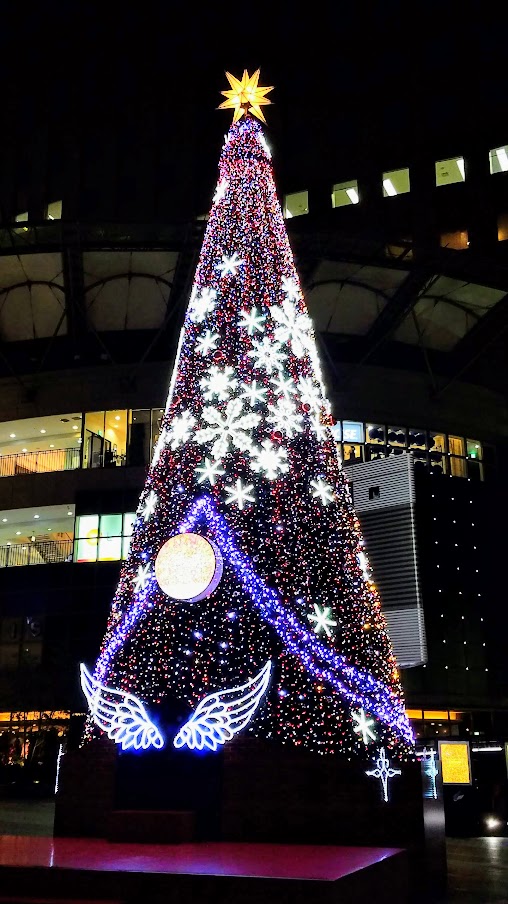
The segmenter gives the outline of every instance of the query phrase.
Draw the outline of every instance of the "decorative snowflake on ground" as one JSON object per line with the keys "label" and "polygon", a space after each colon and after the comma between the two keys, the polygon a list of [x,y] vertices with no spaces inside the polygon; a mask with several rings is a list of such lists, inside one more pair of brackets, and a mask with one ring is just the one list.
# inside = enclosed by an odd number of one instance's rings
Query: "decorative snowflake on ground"
{"label": "decorative snowflake on ground", "polygon": [[145,522],[149,519],[154,512],[158,499],[157,495],[152,489],[145,498],[143,504],[140,514]]}
{"label": "decorative snowflake on ground", "polygon": [[301,294],[299,286],[294,278],[290,278],[282,277],[282,289],[286,294],[289,301],[295,301],[299,298]]}
{"label": "decorative snowflake on ground", "polygon": [[265,403],[266,389],[258,385],[256,380],[254,380],[249,384],[243,384],[243,391],[239,398],[246,399],[251,406],[253,406],[258,402]]}
{"label": "decorative snowflake on ground", "polygon": [[290,377],[285,378],[282,372],[278,372],[271,380],[271,383],[274,388],[276,393],[283,396],[288,401],[292,395],[297,395],[297,388],[292,378]]}
{"label": "decorative snowflake on ground", "polygon": [[212,365],[207,375],[201,379],[200,384],[205,400],[212,401],[215,397],[221,401],[225,401],[231,394],[237,386],[238,382],[234,375],[234,369],[228,366],[222,369],[214,365]]}
{"label": "decorative snowflake on ground", "polygon": [[264,339],[253,342],[253,349],[247,353],[255,362],[255,367],[263,369],[269,374],[279,371],[283,366],[286,355],[282,349],[280,343],[272,340],[267,337],[262,338]]}
{"label": "decorative snowflake on ground", "polygon": [[324,632],[329,638],[331,635],[330,627],[337,627],[337,622],[330,617],[331,609],[330,607],[323,607],[322,610],[318,604],[314,603],[313,605],[314,609],[314,614],[309,614],[307,619],[315,623],[313,631],[317,634]]}
{"label": "decorative snowflake on ground", "polygon": [[186,442],[189,438],[196,422],[195,417],[188,411],[184,411],[180,416],[174,418],[167,432],[171,449],[174,450],[180,445]]}
{"label": "decorative snowflake on ground", "polygon": [[229,186],[227,179],[222,179],[217,185],[213,198],[213,203],[215,204],[220,202],[224,197]]}
{"label": "decorative snowflake on ground", "polygon": [[256,448],[252,452],[252,468],[270,480],[277,479],[283,473],[287,472],[289,468],[286,449],[282,447],[276,447],[267,438],[261,443],[261,447]]}
{"label": "decorative snowflake on ground", "polygon": [[216,291],[212,289],[203,287],[200,291],[194,286],[189,304],[189,316],[193,323],[202,323],[206,316],[213,311],[216,303],[217,295]]}
{"label": "decorative snowflake on ground", "polygon": [[290,438],[294,436],[294,434],[302,431],[302,416],[296,412],[294,405],[287,399],[281,398],[276,405],[268,405],[269,413],[266,420],[277,430],[281,432]]}
{"label": "decorative snowflake on ground", "polygon": [[239,322],[239,328],[246,328],[249,336],[252,336],[255,331],[263,332],[264,328],[264,323],[266,316],[259,313],[256,306],[249,311],[243,310],[241,312],[241,318]]}
{"label": "decorative snowflake on ground", "polygon": [[211,486],[215,486],[216,478],[217,477],[225,474],[224,469],[220,467],[220,463],[209,459],[208,457],[205,457],[202,465],[196,468],[196,472],[201,475],[198,478],[198,483],[202,483],[206,480],[208,480]]}
{"label": "decorative snowflake on ground", "polygon": [[218,409],[210,406],[204,408],[202,418],[210,425],[197,431],[195,438],[198,443],[203,444],[214,440],[212,448],[212,455],[217,460],[221,460],[231,447],[244,451],[251,452],[253,444],[252,437],[252,431],[259,423],[260,415],[252,412],[244,414],[242,401],[238,398],[228,401],[224,415]]}
{"label": "decorative snowflake on ground", "polygon": [[299,312],[288,298],[283,300],[281,305],[275,305],[270,307],[271,317],[279,324],[275,330],[275,338],[282,343],[290,342],[292,350],[296,357],[303,357],[308,347],[310,339],[312,338],[309,334],[312,329],[312,323],[308,315]]}
{"label": "decorative snowflake on ground", "polygon": [[204,335],[197,338],[196,343],[196,351],[200,354],[204,356],[208,355],[209,353],[217,348],[217,343],[219,340],[219,334],[215,333],[212,334],[210,330],[207,330]]}
{"label": "decorative snowflake on ground", "polygon": [[326,483],[322,477],[317,477],[319,478],[309,481],[312,488],[312,498],[319,498],[323,505],[325,506],[332,502],[334,497],[333,488],[327,483]]}
{"label": "decorative snowflake on ground", "polygon": [[255,501],[253,496],[251,494],[254,488],[254,484],[247,484],[249,485],[242,484],[241,480],[238,477],[235,487],[225,487],[226,492],[229,496],[225,503],[228,505],[235,503],[241,511],[245,507],[245,503],[248,502],[252,503]]}
{"label": "decorative snowflake on ground", "polygon": [[221,263],[215,268],[219,270],[222,278],[229,274],[235,276],[237,275],[237,271],[240,266],[245,264],[245,260],[241,260],[238,256],[236,252],[235,252],[229,257],[223,254]]}

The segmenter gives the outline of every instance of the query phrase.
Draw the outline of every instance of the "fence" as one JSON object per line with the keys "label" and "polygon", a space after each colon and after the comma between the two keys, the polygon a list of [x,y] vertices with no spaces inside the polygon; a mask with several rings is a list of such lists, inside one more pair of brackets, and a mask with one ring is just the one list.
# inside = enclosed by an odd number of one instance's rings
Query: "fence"
{"label": "fence", "polygon": [[81,468],[81,449],[77,448],[50,450],[35,452],[20,453],[12,455],[0,456],[0,477],[4,477],[17,475],[71,470]]}
{"label": "fence", "polygon": [[0,568],[4,567],[48,564],[72,561],[73,540],[36,540],[28,543],[0,546]]}

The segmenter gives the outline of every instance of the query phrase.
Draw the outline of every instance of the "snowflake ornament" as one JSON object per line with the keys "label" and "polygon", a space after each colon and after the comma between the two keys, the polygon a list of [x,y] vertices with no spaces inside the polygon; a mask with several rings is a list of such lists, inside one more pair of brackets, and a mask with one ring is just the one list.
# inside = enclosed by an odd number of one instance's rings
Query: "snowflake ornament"
{"label": "snowflake ornament", "polygon": [[209,425],[198,430],[195,436],[197,443],[204,444],[213,441],[212,454],[216,460],[222,459],[232,447],[242,451],[251,452],[253,446],[252,431],[258,424],[261,416],[253,412],[244,413],[242,399],[236,398],[228,402],[224,414],[212,406],[208,406],[203,409],[202,418]]}
{"label": "snowflake ornament", "polygon": [[282,398],[277,403],[277,405],[268,405],[269,412],[267,419],[268,423],[272,425],[274,429],[284,434],[289,438],[302,431],[302,416],[296,411],[294,406],[289,400]]}
{"label": "snowflake ornament", "polygon": [[204,287],[200,291],[194,286],[189,304],[189,316],[193,323],[202,323],[209,313],[213,311],[216,305],[217,295],[216,291],[212,289]]}
{"label": "snowflake ornament", "polygon": [[321,503],[325,506],[332,502],[334,497],[334,492],[332,487],[324,481],[323,477],[317,477],[319,478],[309,481],[312,488],[312,497],[320,499]]}
{"label": "snowflake ornament", "polygon": [[213,461],[206,457],[205,457],[202,465],[196,468],[196,472],[200,475],[198,478],[198,483],[202,483],[206,480],[208,480],[211,486],[215,486],[216,478],[225,474],[225,471],[221,467],[219,462]]}
{"label": "snowflake ornament", "polygon": [[283,300],[281,305],[275,305],[270,307],[271,317],[278,325],[275,330],[275,338],[282,343],[290,343],[292,350],[296,357],[301,358],[306,354],[311,337],[312,323],[308,315],[299,312],[288,298]]}
{"label": "snowflake ornament", "polygon": [[253,341],[253,349],[248,352],[249,357],[253,358],[256,368],[263,369],[269,374],[279,371],[283,366],[286,355],[281,346],[280,342],[274,341],[265,336],[262,340]]}
{"label": "snowflake ornament", "polygon": [[208,374],[200,382],[205,400],[212,401],[215,397],[220,401],[225,401],[231,395],[238,385],[238,382],[234,375],[235,372],[233,368],[228,366],[222,369],[213,364]]}
{"label": "snowflake ornament", "polygon": [[229,186],[228,180],[224,179],[218,182],[213,198],[213,204],[219,203],[224,197]]}
{"label": "snowflake ornament", "polygon": [[264,330],[264,322],[266,319],[266,315],[259,314],[256,306],[249,311],[243,310],[241,312],[241,318],[239,322],[239,327],[247,329],[248,335],[252,337],[254,331],[263,332]]}
{"label": "snowflake ornament", "polygon": [[255,499],[251,494],[254,488],[253,484],[245,485],[238,477],[235,487],[225,487],[226,493],[230,496],[226,501],[227,506],[235,502],[239,509],[239,510],[243,510],[246,502],[254,503]]}
{"label": "snowflake ornament", "polygon": [[245,264],[245,260],[240,259],[235,251],[230,257],[223,255],[222,258],[221,263],[217,265],[216,269],[219,270],[222,278],[229,274],[236,276],[239,267]]}
{"label": "snowflake ornament", "polygon": [[300,289],[295,279],[283,277],[282,280],[282,289],[286,294],[289,301],[295,301],[299,299],[301,295]]}
{"label": "snowflake ornament", "polygon": [[175,417],[167,431],[171,449],[176,450],[178,446],[184,444],[189,438],[192,432],[196,422],[195,417],[188,411],[184,411],[179,417]]}
{"label": "snowflake ornament", "polygon": [[316,436],[319,442],[328,438],[326,425],[322,424],[319,412],[315,412],[310,415],[310,421],[311,427]]}
{"label": "snowflake ornament", "polygon": [[158,496],[152,489],[144,500],[142,509],[140,513],[142,518],[145,522],[149,519],[154,512],[158,501]]}
{"label": "snowflake ornament", "polygon": [[282,447],[276,447],[267,438],[261,443],[261,447],[256,448],[252,452],[252,468],[269,480],[278,479],[280,475],[287,472],[289,468],[286,449]]}
{"label": "snowflake ornament", "polygon": [[265,404],[266,391],[268,390],[258,385],[256,380],[254,380],[249,384],[243,384],[243,391],[240,395],[240,399],[245,399],[253,407],[257,402]]}
{"label": "snowflake ornament", "polygon": [[314,622],[314,631],[317,635],[323,632],[329,637],[333,634],[330,630],[331,627],[336,627],[337,623],[334,619],[330,618],[331,608],[327,607],[320,608],[319,604],[313,603],[314,610],[314,614],[309,614],[308,617],[309,621]]}
{"label": "snowflake ornament", "polygon": [[209,330],[207,330],[204,335],[198,337],[196,341],[196,351],[203,356],[207,356],[212,351],[216,350],[218,342],[220,338],[218,333],[213,333]]}
{"label": "snowflake ornament", "polygon": [[146,563],[148,564],[138,566],[137,574],[134,580],[134,592],[144,591],[146,588],[148,583],[152,576],[150,569],[150,563]]}
{"label": "snowflake ornament", "polygon": [[158,462],[162,451],[167,442],[168,438],[168,429],[163,429],[160,433],[157,441],[155,445],[153,454],[152,463],[152,467],[156,466]]}
{"label": "snowflake ornament", "polygon": [[298,381],[298,390],[302,404],[307,405],[312,409],[319,411],[322,404],[322,400],[320,388],[318,388],[310,377],[300,377]]}
{"label": "snowflake ornament", "polygon": [[271,383],[277,395],[281,395],[285,400],[289,400],[292,395],[296,395],[298,390],[294,381],[291,377],[285,377],[282,372],[278,372],[271,380]]}
{"label": "snowflake ornament", "polygon": [[366,746],[369,742],[369,740],[376,740],[376,735],[371,728],[375,725],[374,719],[368,719],[364,711],[361,707],[360,710],[350,712],[357,724],[353,728],[354,732],[362,735],[363,742]]}

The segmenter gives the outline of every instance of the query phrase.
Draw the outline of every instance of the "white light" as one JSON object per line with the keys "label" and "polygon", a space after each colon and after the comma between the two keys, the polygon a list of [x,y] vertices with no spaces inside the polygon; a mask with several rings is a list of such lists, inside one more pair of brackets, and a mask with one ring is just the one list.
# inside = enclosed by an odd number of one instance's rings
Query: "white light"
{"label": "white light", "polygon": [[47,431],[45,429],[41,429],[40,432],[41,434],[45,434]]}
{"label": "white light", "polygon": [[118,414],[116,417],[115,415],[115,420],[118,421],[120,421],[121,418]]}
{"label": "white light", "polygon": [[354,188],[349,188],[345,190],[352,204],[358,204],[359,202],[359,196],[357,190]]}
{"label": "white light", "polygon": [[315,622],[314,631],[317,635],[323,631],[329,638],[332,632],[328,628],[337,626],[337,622],[330,618],[331,607],[323,607],[321,610],[318,604],[314,603],[314,614],[310,614],[307,616],[310,621]]}
{"label": "white light", "polygon": [[18,535],[18,537],[21,533],[21,531],[16,531],[16,535]]}
{"label": "white light", "polygon": [[110,688],[98,682],[88,671],[82,663],[80,667],[81,679],[81,686],[88,703],[91,715],[96,725],[125,750],[132,748],[145,750],[152,746],[159,750],[164,744],[163,738],[157,728],[150,720],[142,702],[132,694]]}
{"label": "white light", "polygon": [[23,452],[21,453],[27,453],[28,450],[25,448],[24,447],[21,451]]}
{"label": "white light", "polygon": [[54,444],[50,444],[50,447],[51,449],[54,448]]}
{"label": "white light", "polygon": [[371,730],[375,723],[373,719],[368,719],[363,708],[361,708],[358,712],[352,711],[351,714],[353,718],[357,723],[354,727],[354,732],[362,735],[363,742],[366,746],[369,742],[369,739],[376,740],[376,734]]}
{"label": "white light", "polygon": [[73,514],[73,512],[69,510],[68,512],[67,510],[67,515],[70,516],[74,515]]}
{"label": "white light", "polygon": [[465,169],[464,158],[457,158],[456,163],[462,178],[462,181],[465,181]]}
{"label": "white light", "polygon": [[40,515],[38,514],[34,514],[34,519],[39,519],[40,517]]}
{"label": "white light", "polygon": [[398,194],[391,180],[388,178],[383,180],[383,186],[385,191],[388,196],[394,196]]}
{"label": "white light", "polygon": [[161,547],[155,561],[155,577],[162,591],[173,599],[193,602],[208,597],[216,588],[222,575],[222,557],[217,547],[209,540],[198,534],[189,532],[174,535]]}
{"label": "white light", "polygon": [[488,816],[485,820],[486,827],[491,830],[498,828],[502,825],[502,821],[497,818],[492,816]]}
{"label": "white light", "polygon": [[[508,171],[508,156],[505,148],[504,147],[497,149],[497,155],[501,171]],[[478,448],[478,446],[475,447]]]}
{"label": "white light", "polygon": [[76,431],[77,429],[78,431],[78,427],[77,425],[73,425],[72,428],[72,429]]}
{"label": "white light", "polygon": [[7,518],[3,518],[2,520],[4,523],[7,522],[8,519]]}
{"label": "white light", "polygon": [[10,438],[16,438],[16,434],[12,433],[10,434]]}
{"label": "white light", "polygon": [[179,748],[186,746],[190,749],[201,750],[206,747],[214,751],[240,731],[249,723],[257,709],[261,699],[267,690],[271,673],[272,664],[269,660],[258,674],[241,686],[213,693],[205,697],[199,704],[191,718],[180,730],[174,739],[174,747]]}
{"label": "white light", "polygon": [[59,746],[58,756],[57,757],[56,772],[54,792],[56,794],[58,791],[59,780],[60,766],[61,760],[63,753],[63,745],[62,742]]}
{"label": "white light", "polygon": [[485,747],[480,747],[472,748],[472,752],[500,752],[504,749],[500,746],[487,746]]}

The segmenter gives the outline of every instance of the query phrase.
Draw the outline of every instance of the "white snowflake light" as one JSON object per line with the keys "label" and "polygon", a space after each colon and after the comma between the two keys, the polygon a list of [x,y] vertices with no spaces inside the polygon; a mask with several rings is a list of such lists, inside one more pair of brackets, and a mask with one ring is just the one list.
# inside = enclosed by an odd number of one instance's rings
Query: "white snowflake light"
{"label": "white snowflake light", "polygon": [[271,383],[274,388],[276,393],[283,396],[285,400],[289,400],[291,396],[297,394],[297,388],[291,376],[286,378],[280,371],[276,376],[271,378]]}
{"label": "white snowflake light", "polygon": [[312,488],[312,497],[320,499],[321,503],[325,506],[332,502],[334,497],[333,487],[326,483],[322,477],[318,477],[317,479],[309,481]]}
{"label": "white snowflake light", "polygon": [[266,140],[265,136],[261,133],[257,133],[257,138],[268,158],[271,159],[271,152]]}
{"label": "white snowflake light", "polygon": [[200,475],[198,478],[198,483],[202,483],[206,480],[208,480],[211,486],[215,486],[216,478],[225,474],[225,470],[221,468],[220,463],[211,460],[207,457],[205,457],[202,465],[196,468],[196,472]]}
{"label": "white snowflake light", "polygon": [[168,439],[168,429],[163,429],[160,433],[157,441],[155,445],[153,454],[152,463],[152,467],[155,467],[159,460],[162,450],[166,444]]}
{"label": "white snowflake light", "polygon": [[140,564],[138,567],[137,574],[134,580],[134,592],[143,591],[146,589],[148,583],[152,576],[152,572],[150,570],[150,562],[144,565]]}
{"label": "white snowflake light", "polygon": [[226,493],[230,496],[226,501],[227,506],[235,502],[240,510],[243,510],[246,502],[254,503],[254,498],[251,494],[254,488],[253,484],[244,485],[238,477],[235,487],[225,487]]}
{"label": "white snowflake light", "polygon": [[260,313],[259,314],[256,306],[249,311],[241,310],[241,318],[239,322],[239,327],[247,329],[249,336],[252,336],[255,331],[263,332],[264,328],[264,322],[267,316]]}
{"label": "white snowflake light", "polygon": [[223,255],[222,258],[221,263],[215,268],[219,270],[222,278],[229,274],[236,276],[238,268],[246,262],[239,258],[235,251],[230,257]]}
{"label": "white snowflake light", "polygon": [[309,614],[308,617],[309,621],[314,622],[314,627],[313,629],[316,634],[323,632],[330,638],[332,632],[330,630],[331,627],[336,627],[337,623],[334,619],[330,618],[331,608],[327,607],[320,608],[319,604],[313,603],[314,610],[314,614]]}
{"label": "white snowflake light", "polygon": [[285,448],[275,446],[267,439],[261,443],[261,447],[252,451],[252,468],[259,473],[262,473],[268,480],[278,479],[279,475],[288,471],[289,467],[287,460],[287,453]]}
{"label": "white snowflake light", "polygon": [[315,412],[310,415],[310,421],[311,427],[316,436],[319,442],[328,438],[327,433],[327,429],[326,425],[322,424],[319,412]]}
{"label": "white snowflake light", "polygon": [[208,374],[199,381],[205,400],[211,401],[216,397],[219,401],[223,401],[227,400],[237,386],[238,382],[234,375],[234,369],[228,366],[222,369],[212,364]]}
{"label": "white snowflake light", "polygon": [[320,388],[316,386],[312,379],[308,377],[300,377],[298,381],[298,390],[302,404],[308,405],[312,409],[320,411],[322,401]]}
{"label": "white snowflake light", "polygon": [[172,450],[175,450],[180,445],[184,444],[189,438],[196,422],[195,417],[188,411],[184,411],[180,416],[174,418],[168,430],[168,438]]}
{"label": "white snowflake light", "polygon": [[271,306],[270,310],[272,318],[278,325],[275,330],[275,338],[282,343],[290,342],[292,350],[296,357],[303,357],[307,350],[311,338],[310,333],[312,326],[310,318],[307,314],[299,313],[290,300],[286,298],[282,301],[282,305]]}
{"label": "white snowflake light", "polygon": [[198,430],[195,436],[196,441],[201,444],[207,443],[213,440],[212,455],[217,460],[221,460],[231,447],[244,451],[251,452],[253,444],[252,437],[252,429],[258,425],[261,416],[253,412],[244,413],[241,399],[235,398],[227,403],[225,415],[212,406],[205,407],[202,414],[203,420],[207,422],[208,426]]}
{"label": "white snowflake light", "polygon": [[282,289],[286,294],[289,301],[295,301],[300,297],[301,293],[298,285],[295,279],[282,277]]}
{"label": "white snowflake light", "polygon": [[158,498],[155,492],[151,490],[144,500],[143,506],[141,510],[141,515],[145,523],[151,516],[154,513]]}
{"label": "white snowflake light", "polygon": [[255,362],[255,367],[263,369],[269,374],[280,370],[283,366],[286,356],[281,347],[280,343],[272,340],[265,336],[262,340],[253,341],[253,349],[248,352],[249,357],[253,358]]}
{"label": "white snowflake light", "polygon": [[203,322],[207,315],[213,311],[215,307],[217,296],[216,290],[204,287],[198,291],[194,286],[191,296],[189,307],[189,315],[192,322],[197,323]]}
{"label": "white snowflake light", "polygon": [[357,723],[354,727],[354,732],[362,735],[363,742],[366,746],[369,742],[369,740],[376,740],[376,736],[372,729],[375,724],[375,720],[367,718],[367,717],[363,708],[360,708],[360,710],[351,712],[352,717]]}
{"label": "white snowflake light", "polygon": [[196,341],[196,351],[200,354],[204,356],[208,355],[212,351],[216,350],[219,339],[219,334],[215,333],[212,334],[210,330],[207,330],[204,335],[198,337]]}
{"label": "white snowflake light", "polygon": [[224,197],[229,186],[228,180],[222,179],[217,185],[213,198],[213,203],[215,204],[220,202]]}
{"label": "white snowflake light", "polygon": [[274,427],[274,429],[283,433],[289,438],[293,437],[297,433],[302,431],[302,416],[296,411],[294,405],[288,400],[283,398],[278,401],[277,405],[268,405],[269,413],[266,420]]}
{"label": "white snowflake light", "polygon": [[253,380],[250,384],[243,384],[243,392],[241,393],[240,398],[245,398],[251,406],[254,406],[257,402],[264,403],[267,390],[262,387],[257,385],[257,381]]}

